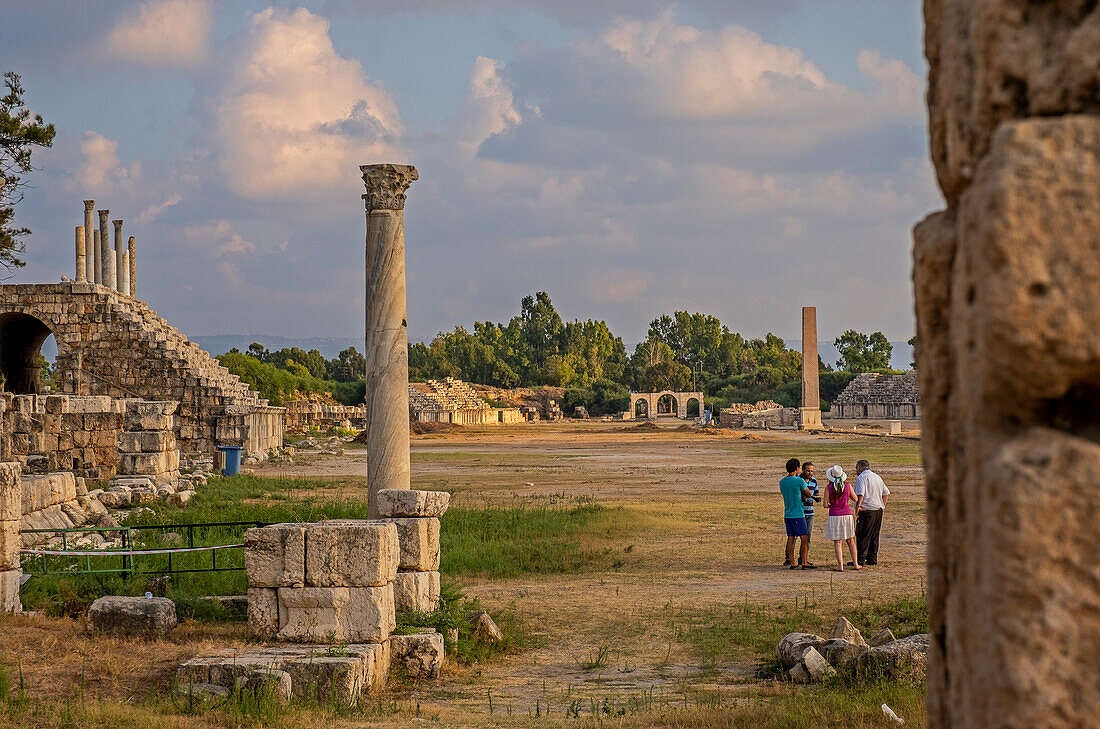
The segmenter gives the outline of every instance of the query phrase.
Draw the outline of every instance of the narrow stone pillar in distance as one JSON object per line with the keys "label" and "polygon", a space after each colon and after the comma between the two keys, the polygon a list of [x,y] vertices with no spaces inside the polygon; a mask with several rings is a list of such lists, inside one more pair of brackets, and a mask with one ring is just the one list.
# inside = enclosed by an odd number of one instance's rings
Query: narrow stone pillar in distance
{"label": "narrow stone pillar in distance", "polygon": [[84,226],[76,226],[75,231],[75,281],[79,283],[86,282],[85,230]]}
{"label": "narrow stone pillar in distance", "polygon": [[94,232],[95,228],[94,221],[94,200],[84,200],[84,208],[85,254],[86,270],[86,281],[91,282],[95,282],[95,254],[93,245],[94,241]]}
{"label": "narrow stone pillar in distance", "polygon": [[129,295],[136,298],[136,245],[134,236],[130,236],[128,242],[128,252],[127,256],[128,260],[129,278],[128,282],[129,286]]}
{"label": "narrow stone pillar in distance", "polygon": [[817,332],[816,307],[802,307],[802,345],[803,355],[801,429],[805,430],[822,427],[820,405],[819,374],[819,362]]}
{"label": "narrow stone pillar in distance", "polygon": [[405,190],[419,177],[415,167],[390,163],[360,166],[367,192],[364,196],[366,212],[366,381],[365,402],[367,417],[368,508],[372,519],[378,516],[377,492],[384,489],[410,489],[408,373],[404,218]]}
{"label": "narrow stone pillar in distance", "polygon": [[101,247],[100,238],[101,240],[101,234],[99,229],[95,229],[93,232],[93,248],[97,261],[97,265],[94,273],[97,278],[92,280],[93,283],[99,283],[98,278],[99,273],[98,262],[98,257]]}
{"label": "narrow stone pillar in distance", "polygon": [[99,231],[100,237],[96,252],[96,263],[97,267],[96,282],[106,286],[107,260],[110,254],[110,237],[108,225],[109,209],[103,209],[99,211]]}
{"label": "narrow stone pillar in distance", "polygon": [[127,263],[125,259],[126,255],[126,247],[122,236],[123,220],[114,220],[114,243],[115,277],[114,288],[121,293],[126,293],[128,287],[125,284]]}

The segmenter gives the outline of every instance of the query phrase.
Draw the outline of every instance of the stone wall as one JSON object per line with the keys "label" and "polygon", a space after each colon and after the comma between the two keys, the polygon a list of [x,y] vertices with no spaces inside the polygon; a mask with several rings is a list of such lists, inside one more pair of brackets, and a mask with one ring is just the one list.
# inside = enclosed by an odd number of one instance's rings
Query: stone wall
{"label": "stone wall", "polygon": [[22,576],[20,559],[21,539],[21,525],[23,494],[20,480],[22,467],[17,463],[6,462],[0,464],[0,615],[22,612],[22,607],[19,595],[20,581]]}
{"label": "stone wall", "polygon": [[1094,1],[925,0],[925,46],[930,68],[928,99],[932,159],[948,209],[929,216],[915,228],[913,255],[924,462],[929,516],[929,616],[932,635],[928,672],[928,725],[934,729],[982,727],[1056,729],[1095,726],[1100,710],[1096,657],[1100,649],[1100,563],[1094,554],[1100,495],[1095,475],[1100,466],[1100,321],[1095,285],[1100,269],[1100,10]]}
{"label": "stone wall", "polygon": [[[56,380],[61,393],[175,401],[179,403],[176,435],[182,450],[212,451],[215,445],[249,445],[251,421],[236,422],[238,417],[258,410],[275,417],[282,409],[271,409],[255,392],[148,307],[147,303],[96,284],[65,282],[57,284],[0,285],[0,369],[6,378],[8,389],[21,394],[38,392],[38,351],[43,341],[52,333],[57,343]],[[228,443],[218,440],[218,429],[232,434],[240,443]],[[269,446],[274,437],[256,439]]]}
{"label": "stone wall", "polygon": [[425,383],[409,383],[410,421],[415,422],[436,422],[463,425],[483,425],[521,422],[525,419],[519,408],[493,408],[466,383],[457,379],[448,377],[441,381],[430,380]]}
{"label": "stone wall", "polygon": [[71,397],[63,395],[35,396],[4,393],[0,426],[0,461],[18,461],[27,473],[45,473],[71,470],[75,475],[99,481],[107,481],[117,472],[119,464],[119,435],[122,431],[124,402],[106,397]]}
{"label": "stone wall", "polygon": [[303,432],[313,428],[324,430],[335,427],[342,427],[347,420],[353,428],[361,428],[365,425],[366,411],[365,406],[336,405],[305,400],[286,401],[285,425],[287,430],[294,432]]}
{"label": "stone wall", "polygon": [[898,420],[917,419],[920,415],[920,404],[917,372],[909,372],[899,375],[886,375],[874,373],[864,373],[857,375],[837,397],[831,407],[830,417],[848,419]]}

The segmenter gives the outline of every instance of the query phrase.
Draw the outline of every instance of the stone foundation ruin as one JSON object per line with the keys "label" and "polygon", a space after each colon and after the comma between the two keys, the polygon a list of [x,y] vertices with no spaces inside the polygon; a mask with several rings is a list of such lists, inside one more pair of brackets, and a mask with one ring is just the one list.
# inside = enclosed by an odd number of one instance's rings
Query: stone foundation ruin
{"label": "stone foundation ruin", "polygon": [[409,417],[411,422],[430,422],[472,425],[502,424],[524,422],[524,417],[519,408],[494,408],[481,397],[466,382],[447,376],[441,381],[431,380],[421,383],[409,383]]}
{"label": "stone foundation ruin", "polygon": [[901,420],[919,419],[921,413],[917,372],[908,372],[900,375],[886,375],[874,373],[864,373],[857,375],[837,397],[831,406],[830,417],[844,419]]}

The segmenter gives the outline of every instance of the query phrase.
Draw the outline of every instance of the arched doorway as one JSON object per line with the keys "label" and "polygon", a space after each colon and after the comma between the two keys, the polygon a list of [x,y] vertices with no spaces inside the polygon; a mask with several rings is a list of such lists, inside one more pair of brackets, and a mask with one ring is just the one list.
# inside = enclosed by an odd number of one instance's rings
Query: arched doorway
{"label": "arched doorway", "polygon": [[643,398],[638,398],[634,403],[634,418],[649,418],[648,405],[648,401]]}
{"label": "arched doorway", "polygon": [[42,363],[42,345],[53,333],[39,318],[22,313],[10,312],[0,314],[0,374],[4,379],[4,389],[15,394],[38,394],[42,389],[41,375]]}
{"label": "arched doorway", "polygon": [[689,398],[686,403],[686,415],[689,417],[697,417],[701,415],[700,408],[700,403],[698,398]]}
{"label": "arched doorway", "polygon": [[657,403],[657,415],[670,415],[674,417],[678,415],[678,408],[676,399],[670,392],[659,396]]}

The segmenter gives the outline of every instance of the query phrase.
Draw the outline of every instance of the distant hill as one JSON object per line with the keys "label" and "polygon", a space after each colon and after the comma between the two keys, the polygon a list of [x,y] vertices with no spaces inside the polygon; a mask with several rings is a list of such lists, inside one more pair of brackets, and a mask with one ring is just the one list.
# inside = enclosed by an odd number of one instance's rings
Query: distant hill
{"label": "distant hill", "polygon": [[337,357],[339,352],[349,347],[354,347],[361,353],[365,347],[361,338],[324,338],[320,337],[302,338],[295,338],[276,335],[244,334],[229,334],[227,335],[197,335],[191,338],[203,349],[215,356],[227,352],[235,347],[241,351],[246,351],[251,343],[258,342],[269,350],[297,347],[307,351],[317,349],[327,360]]}

